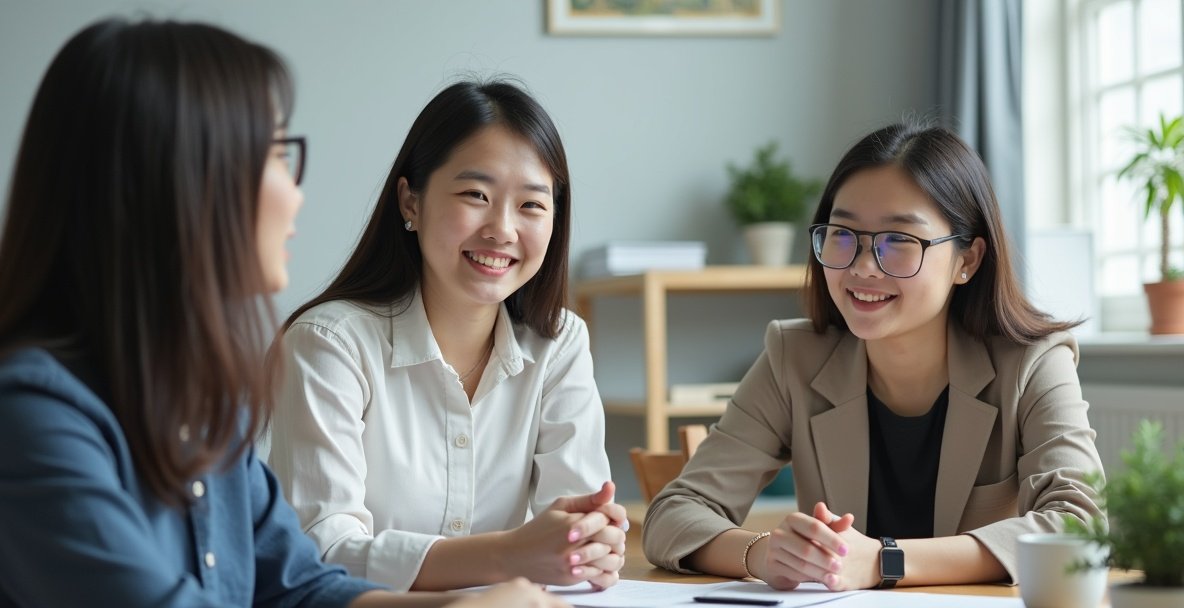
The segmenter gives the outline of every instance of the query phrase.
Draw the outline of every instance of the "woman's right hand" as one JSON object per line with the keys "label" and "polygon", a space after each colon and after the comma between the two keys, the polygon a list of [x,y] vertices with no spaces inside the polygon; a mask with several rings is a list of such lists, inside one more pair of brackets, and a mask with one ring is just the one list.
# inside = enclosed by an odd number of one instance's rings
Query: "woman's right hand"
{"label": "woman's right hand", "polygon": [[556,509],[547,509],[516,529],[504,533],[501,555],[503,572],[511,576],[524,576],[537,583],[561,585],[572,585],[600,576],[603,570],[591,564],[612,552],[612,546],[593,540],[609,523],[608,517],[598,512],[590,514],[569,513]]}
{"label": "woman's right hand", "polygon": [[795,589],[801,582],[814,581],[826,583],[828,574],[837,575],[842,569],[842,558],[848,551],[847,542],[838,534],[852,526],[854,518],[850,513],[840,517],[832,517],[825,504],[820,502],[815,505],[814,516],[798,512],[790,514],[771,532],[764,549],[764,556],[753,564],[750,556],[749,568],[752,573],[776,589],[784,590]]}
{"label": "woman's right hand", "polygon": [[517,578],[506,583],[499,584],[482,593],[448,604],[449,608],[571,608],[568,603],[556,596],[545,592],[540,586],[533,584],[524,578]]}

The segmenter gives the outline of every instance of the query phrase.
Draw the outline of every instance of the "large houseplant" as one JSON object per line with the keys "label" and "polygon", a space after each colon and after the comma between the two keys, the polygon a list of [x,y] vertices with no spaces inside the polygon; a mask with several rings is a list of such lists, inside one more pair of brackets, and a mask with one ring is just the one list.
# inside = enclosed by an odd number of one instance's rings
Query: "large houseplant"
{"label": "large houseplant", "polygon": [[796,224],[809,212],[810,199],[820,191],[822,185],[817,180],[800,179],[794,175],[788,161],[778,159],[776,141],[756,149],[751,166],[739,167],[729,163],[727,169],[731,184],[724,202],[738,224],[744,227],[746,241],[755,264],[778,266],[787,264]]}
{"label": "large houseplant", "polygon": [[1149,219],[1153,214],[1157,216],[1161,225],[1160,264],[1161,282],[1144,284],[1152,319],[1151,334],[1173,334],[1184,333],[1184,269],[1171,266],[1169,257],[1171,244],[1170,215],[1177,200],[1181,202],[1180,208],[1184,213],[1184,116],[1169,120],[1161,114],[1158,127],[1146,130],[1130,129],[1131,137],[1136,147],[1135,154],[1119,174],[1119,178],[1133,180],[1138,186],[1140,198],[1144,203],[1144,218]]}
{"label": "large houseplant", "polygon": [[1089,481],[1098,492],[1109,516],[1109,527],[1104,519],[1095,519],[1087,525],[1074,518],[1066,517],[1067,531],[1094,541],[1109,551],[1108,564],[1117,568],[1141,570],[1145,579],[1135,584],[1115,585],[1110,589],[1113,608],[1158,606],[1161,599],[1168,606],[1184,606],[1184,443],[1178,444],[1170,458],[1161,447],[1162,424],[1144,420],[1134,434],[1133,450],[1123,452],[1124,470],[1113,472],[1107,481],[1099,473],[1088,476]]}

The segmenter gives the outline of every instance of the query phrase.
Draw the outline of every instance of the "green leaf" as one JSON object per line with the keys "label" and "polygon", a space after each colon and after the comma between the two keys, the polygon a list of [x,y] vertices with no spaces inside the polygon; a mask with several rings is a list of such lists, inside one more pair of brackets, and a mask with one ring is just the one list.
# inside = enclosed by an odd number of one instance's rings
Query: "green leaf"
{"label": "green leaf", "polygon": [[[1159,211],[1155,215],[1166,218],[1170,210],[1179,199],[1184,207],[1184,136],[1184,115],[1169,118],[1160,113],[1157,128],[1143,130],[1133,127],[1123,128],[1128,137],[1135,145],[1135,153],[1117,174],[1118,178],[1135,182],[1137,189],[1136,194],[1143,208],[1145,221],[1150,219],[1154,211]],[[1168,243],[1172,242],[1170,232],[1165,229],[1163,233]]]}
{"label": "green leaf", "polygon": [[[1144,420],[1133,435],[1133,448],[1122,453],[1125,470],[1112,471],[1109,480],[1099,486],[1099,494],[1102,504],[1109,514],[1109,528],[1102,519],[1076,523],[1066,519],[1065,528],[1070,533],[1090,539],[1109,549],[1109,564],[1117,567],[1140,569],[1145,572],[1147,584],[1184,587],[1184,444],[1178,445],[1170,459],[1162,446],[1162,424]],[[1089,477],[1091,485],[1099,482],[1099,477]]]}
{"label": "green leaf", "polygon": [[754,150],[752,163],[747,167],[738,167],[730,163],[725,166],[732,184],[724,202],[738,223],[745,224],[768,221],[780,221],[795,222],[801,220],[810,210],[810,199],[821,190],[821,184],[818,180],[796,178],[788,160],[777,160],[777,142],[771,142]]}

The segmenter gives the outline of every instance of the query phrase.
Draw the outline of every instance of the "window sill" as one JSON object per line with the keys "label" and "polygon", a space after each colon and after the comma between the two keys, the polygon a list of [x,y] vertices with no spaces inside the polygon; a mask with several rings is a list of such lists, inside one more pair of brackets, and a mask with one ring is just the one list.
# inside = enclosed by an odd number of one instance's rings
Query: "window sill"
{"label": "window sill", "polygon": [[1131,332],[1103,332],[1103,333],[1077,337],[1081,355],[1114,356],[1131,355],[1184,356],[1184,335],[1175,335],[1153,336],[1145,333]]}

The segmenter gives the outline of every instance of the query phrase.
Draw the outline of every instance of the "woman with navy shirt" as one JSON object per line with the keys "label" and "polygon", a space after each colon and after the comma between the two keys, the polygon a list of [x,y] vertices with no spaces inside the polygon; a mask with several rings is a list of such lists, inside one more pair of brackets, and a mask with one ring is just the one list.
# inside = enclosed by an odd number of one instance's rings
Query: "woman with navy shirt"
{"label": "woman with navy shirt", "polygon": [[[74,36],[52,61],[34,100],[17,157],[0,252],[0,462],[0,606],[246,606],[439,606],[457,596],[395,595],[322,563],[268,470],[255,456],[251,441],[270,416],[275,362],[263,363],[274,315],[268,294],[287,285],[285,241],[293,234],[306,141],[285,131],[293,100],[287,72],[273,52],[215,27],[196,24],[110,21],[96,23]],[[522,580],[456,602],[458,606],[548,606],[560,603]]]}

